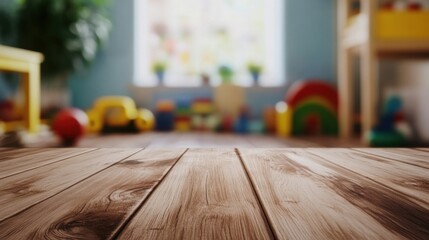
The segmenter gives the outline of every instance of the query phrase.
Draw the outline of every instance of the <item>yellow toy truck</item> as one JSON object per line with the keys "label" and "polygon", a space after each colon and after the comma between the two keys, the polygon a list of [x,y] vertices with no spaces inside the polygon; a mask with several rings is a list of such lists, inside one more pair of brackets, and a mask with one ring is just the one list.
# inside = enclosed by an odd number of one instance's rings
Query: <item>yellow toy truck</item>
{"label": "yellow toy truck", "polygon": [[88,131],[93,133],[117,131],[137,131],[139,132],[151,130],[154,126],[155,121],[153,113],[146,109],[137,109],[135,103],[131,98],[122,96],[108,96],[97,99],[91,109],[87,111],[88,119],[89,117]]}

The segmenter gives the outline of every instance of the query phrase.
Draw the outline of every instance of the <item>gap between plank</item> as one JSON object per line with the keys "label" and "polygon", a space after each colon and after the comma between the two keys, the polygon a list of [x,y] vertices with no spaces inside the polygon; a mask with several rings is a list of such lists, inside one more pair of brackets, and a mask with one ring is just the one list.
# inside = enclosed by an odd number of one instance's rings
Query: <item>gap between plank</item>
{"label": "gap between plank", "polygon": [[[144,149],[140,149],[132,154],[121,159],[104,168],[99,170],[88,176],[61,190],[49,196],[34,203],[7,217],[1,220],[0,223],[18,215],[23,212],[30,208],[55,196],[76,185],[86,180],[103,171],[111,167],[124,160],[129,158],[142,151]],[[100,149],[96,149],[94,151],[98,150]],[[87,153],[89,152],[84,152]]]}
{"label": "gap between plank", "polygon": [[164,175],[159,181],[152,189],[147,195],[134,209],[129,211],[129,213],[125,218],[119,225],[112,233],[110,237],[107,239],[117,239],[125,228],[129,225],[130,222],[134,217],[141,209],[151,196],[162,183],[167,176],[169,175],[172,170],[176,165],[183,157],[187,152],[188,152],[189,148],[186,148],[186,149],[176,160],[170,167]]}
{"label": "gap between plank", "polygon": [[79,153],[75,155],[73,155],[63,158],[61,158],[55,161],[46,163],[42,165],[34,167],[31,167],[27,169],[23,170],[22,171],[13,173],[7,176],[1,177],[0,176],[0,180],[3,179],[20,174],[28,171],[36,169],[42,167],[47,166],[51,164],[57,163],[61,161],[67,160],[70,158],[81,156],[81,155],[89,153],[100,149],[98,148],[94,148],[87,151]]}
{"label": "gap between plank", "polygon": [[273,228],[273,224],[269,217],[267,212],[265,208],[260,199],[262,198],[256,190],[255,184],[250,176],[250,173],[245,165],[239,149],[235,147],[235,152],[238,157],[241,164],[244,170],[246,177],[250,184],[253,193],[257,201],[258,205],[262,211],[262,214],[267,226],[269,231],[274,239],[279,239],[279,238]]}

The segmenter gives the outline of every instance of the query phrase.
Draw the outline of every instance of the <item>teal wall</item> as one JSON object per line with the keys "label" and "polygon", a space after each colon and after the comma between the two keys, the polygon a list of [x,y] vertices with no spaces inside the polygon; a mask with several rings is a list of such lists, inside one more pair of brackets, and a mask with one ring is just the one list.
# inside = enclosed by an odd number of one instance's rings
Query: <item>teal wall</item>
{"label": "teal wall", "polygon": [[71,76],[70,83],[72,105],[85,109],[91,106],[94,100],[100,96],[111,95],[129,95],[128,88],[132,82],[133,74],[133,0],[116,0],[112,2],[111,18],[113,26],[109,41],[99,54],[95,62],[87,69],[77,73]]}
{"label": "teal wall", "polygon": [[336,0],[286,0],[286,62],[287,80],[288,82],[309,78],[317,78],[324,79],[336,82]]}
{"label": "teal wall", "polygon": [[[325,79],[335,82],[336,78],[335,67],[335,0],[286,0],[286,7],[285,31],[286,39],[286,63],[285,70],[288,83],[298,80],[309,78],[318,78]],[[99,55],[96,61],[91,68],[72,76],[70,81],[72,104],[77,107],[88,108],[97,97],[104,95],[129,95],[128,87],[132,83],[133,63],[133,0],[117,0],[113,2],[112,15],[113,29],[110,40],[106,47]],[[264,102],[268,104],[283,99],[284,92],[277,91],[264,96]],[[261,98],[254,94],[249,94],[248,101],[250,106],[260,106],[259,102]],[[178,96],[187,92],[177,92]]]}

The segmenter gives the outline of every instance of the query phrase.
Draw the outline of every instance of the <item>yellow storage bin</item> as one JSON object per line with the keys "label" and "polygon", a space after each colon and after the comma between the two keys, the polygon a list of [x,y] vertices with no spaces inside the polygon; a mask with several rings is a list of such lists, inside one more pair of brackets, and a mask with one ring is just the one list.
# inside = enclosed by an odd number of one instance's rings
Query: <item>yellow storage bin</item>
{"label": "yellow storage bin", "polygon": [[375,31],[377,39],[382,40],[429,40],[429,11],[397,11],[381,10],[376,13],[375,20]]}

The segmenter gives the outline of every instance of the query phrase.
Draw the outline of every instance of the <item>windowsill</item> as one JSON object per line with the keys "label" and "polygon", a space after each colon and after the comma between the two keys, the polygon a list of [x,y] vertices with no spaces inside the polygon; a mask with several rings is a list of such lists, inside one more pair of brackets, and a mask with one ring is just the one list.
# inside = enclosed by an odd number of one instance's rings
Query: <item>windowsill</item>
{"label": "windowsill", "polygon": [[[134,83],[133,82],[130,86],[130,87],[136,89],[159,90],[173,90],[175,89],[180,90],[193,89],[191,90],[200,89],[210,89],[216,87],[220,85],[187,85],[189,86],[183,85],[156,85],[152,86],[148,85],[142,85]],[[273,89],[285,88],[287,86],[284,84],[282,85],[271,85],[267,86],[261,85],[255,85],[241,86],[242,88],[251,90],[254,89],[264,89],[268,90]]]}
{"label": "windowsill", "polygon": [[[128,86],[131,94],[131,95],[138,105],[139,107],[143,107],[151,109],[156,109],[157,102],[164,99],[169,99],[174,101],[180,99],[190,99],[190,100],[198,98],[213,98],[214,90],[215,86],[210,85],[190,86],[166,86],[162,85],[154,86],[143,86],[133,83]],[[264,108],[268,106],[274,106],[274,104],[283,99],[287,89],[286,85],[278,86],[244,86],[243,89],[245,93],[247,105],[252,107],[252,112],[258,116],[262,114]]]}

